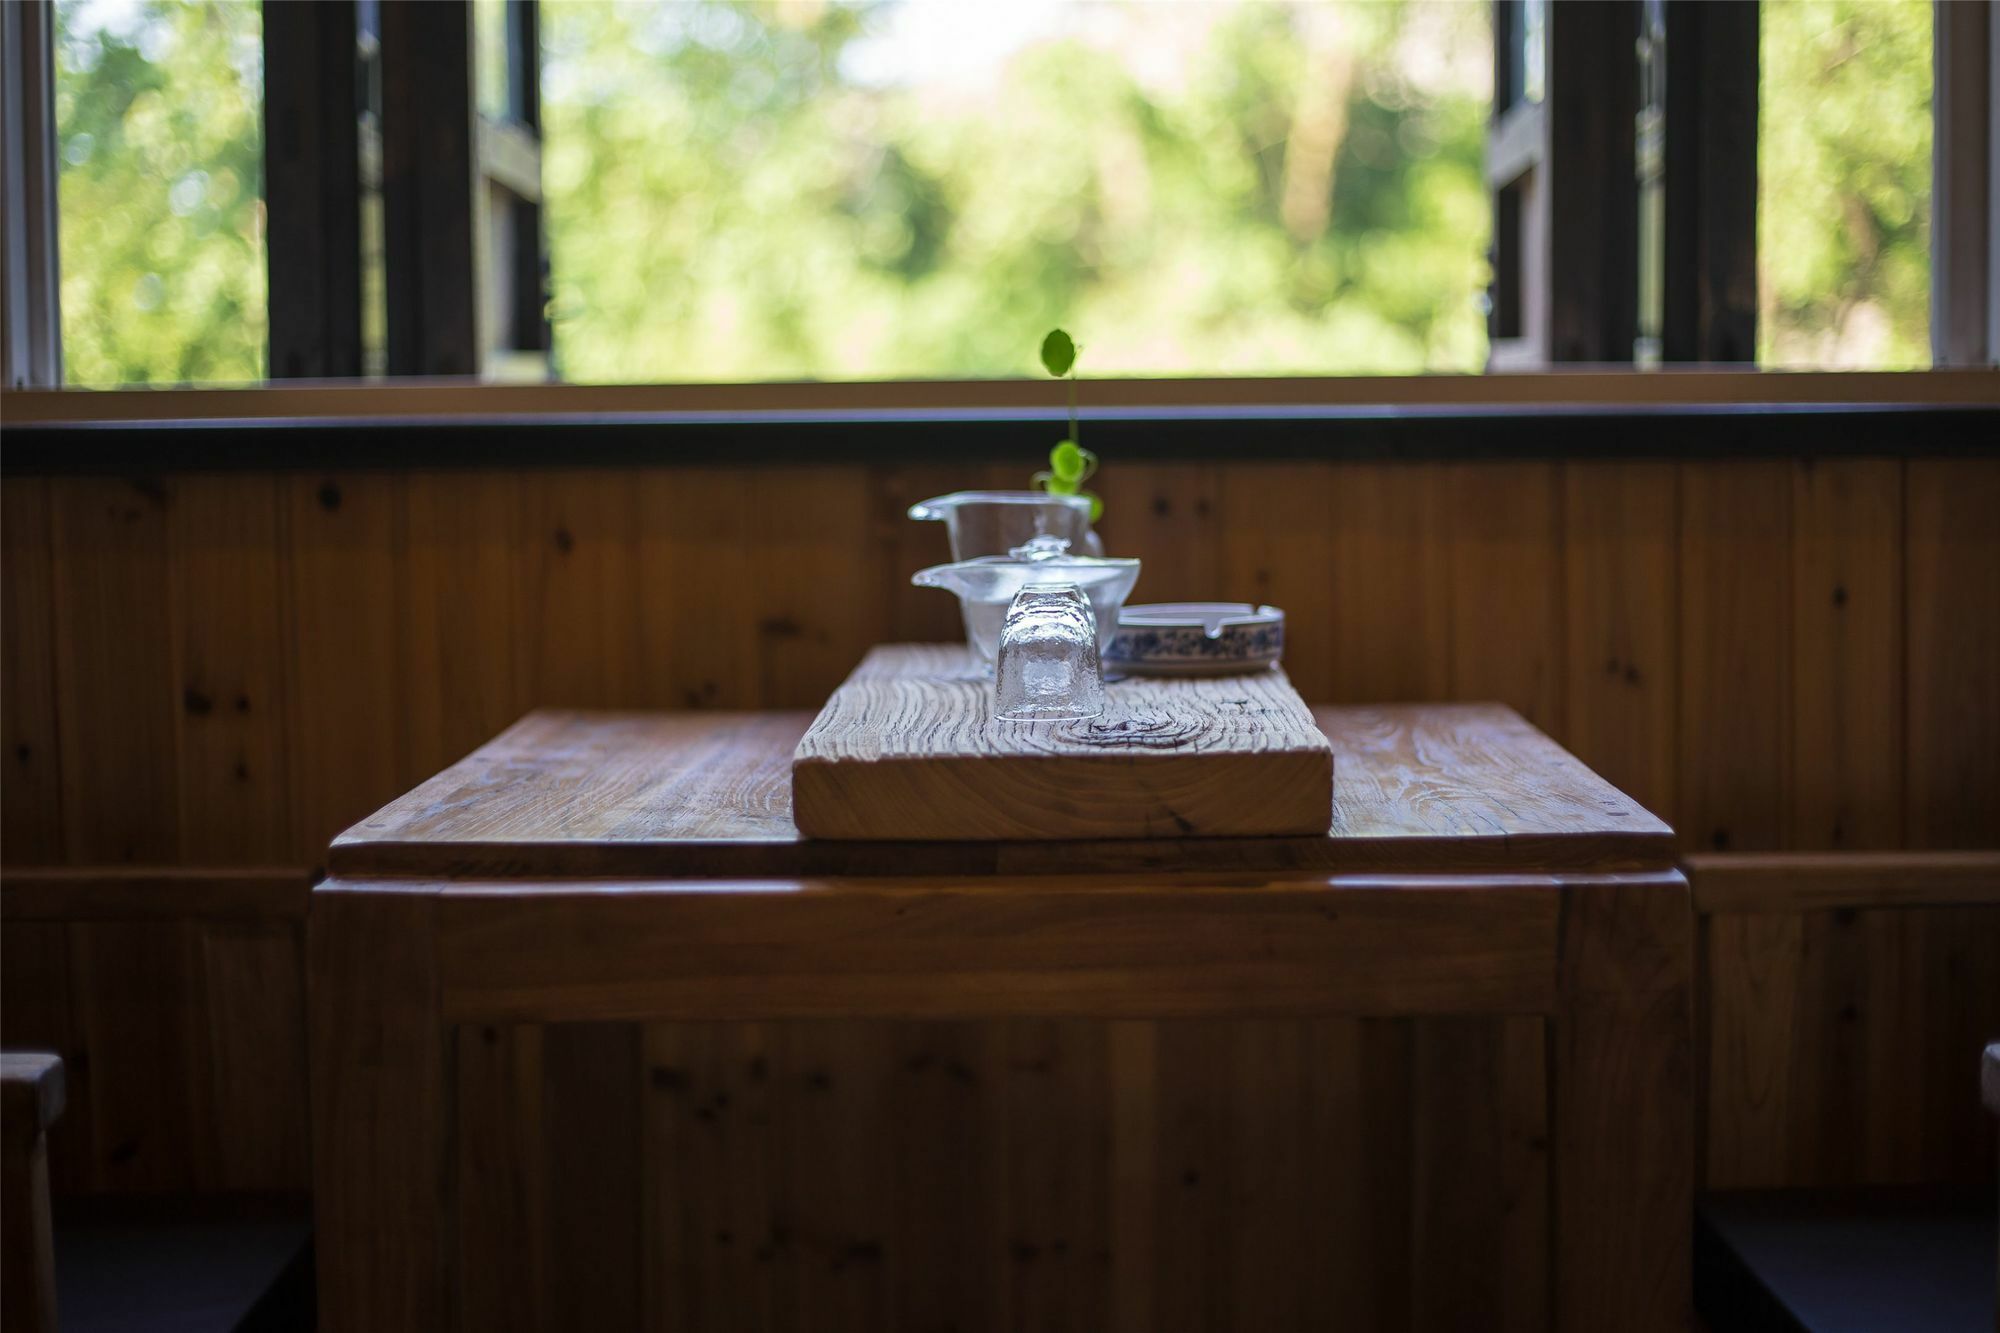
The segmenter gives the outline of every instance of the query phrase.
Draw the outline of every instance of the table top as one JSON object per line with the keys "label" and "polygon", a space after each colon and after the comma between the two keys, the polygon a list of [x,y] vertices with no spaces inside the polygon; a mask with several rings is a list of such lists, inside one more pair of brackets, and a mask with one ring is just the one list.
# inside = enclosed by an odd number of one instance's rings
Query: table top
{"label": "table top", "polygon": [[1325,836],[990,842],[836,842],[801,838],[791,818],[791,758],[814,715],[808,712],[533,712],[485,746],[340,835],[328,854],[334,876],[531,879],[1045,874],[1179,870],[1286,871],[1352,874],[1576,873],[1667,869],[1674,861],[1673,831],[1509,709],[1498,704],[1421,704],[1372,707],[1315,707],[1314,718],[1335,747],[1334,795]]}

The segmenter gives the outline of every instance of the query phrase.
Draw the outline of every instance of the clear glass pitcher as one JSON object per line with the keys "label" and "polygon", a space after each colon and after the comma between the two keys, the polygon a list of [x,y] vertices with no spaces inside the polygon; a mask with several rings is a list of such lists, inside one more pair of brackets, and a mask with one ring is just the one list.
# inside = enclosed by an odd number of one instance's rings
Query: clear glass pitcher
{"label": "clear glass pitcher", "polygon": [[1053,495],[1040,491],[963,491],[917,503],[907,511],[910,519],[946,522],[953,561],[1004,555],[1043,535],[1064,539],[1072,551],[1100,557],[1104,549],[1090,522],[1090,501],[1082,496]]}
{"label": "clear glass pitcher", "polygon": [[980,661],[989,668],[994,661],[1003,620],[1016,595],[1029,585],[1074,584],[1089,600],[1096,619],[1100,654],[1117,626],[1119,611],[1138,579],[1141,561],[1070,554],[1068,540],[1046,534],[1032,538],[1006,555],[975,558],[921,570],[911,579],[915,586],[947,589],[960,596],[969,642]]}

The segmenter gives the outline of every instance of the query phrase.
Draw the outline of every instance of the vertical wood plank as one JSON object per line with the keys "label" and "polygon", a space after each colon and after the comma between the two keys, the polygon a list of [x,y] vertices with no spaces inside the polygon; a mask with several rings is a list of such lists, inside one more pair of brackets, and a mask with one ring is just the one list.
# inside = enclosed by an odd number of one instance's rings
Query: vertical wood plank
{"label": "vertical wood plank", "polygon": [[547,1258],[547,1309],[561,1321],[577,1328],[636,1329],[641,1325],[642,1127],[640,1028],[631,1024],[590,1023],[549,1025],[542,1035],[546,1208],[543,1242]]}
{"label": "vertical wood plank", "polygon": [[1154,1303],[1155,1219],[1162,1187],[1158,1140],[1158,1063],[1159,1025],[1148,1022],[1119,1022],[1108,1025],[1107,1050],[1110,1105],[1112,1217],[1111,1326],[1121,1333],[1147,1333],[1157,1325]]}
{"label": "vertical wood plank", "polygon": [[450,1040],[440,1021],[433,895],[422,892],[364,892],[331,882],[316,887],[308,931],[308,978],[318,1325],[326,1333],[430,1333],[451,1325],[451,1180],[449,1102]]}
{"label": "vertical wood plank", "polygon": [[1793,466],[1793,702],[1790,847],[1805,849],[1892,848],[1902,844],[1903,742],[1902,465],[1890,460],[1805,460]]}
{"label": "vertical wood plank", "polygon": [[183,1192],[213,1178],[215,1149],[210,1052],[205,1031],[197,925],[187,923],[99,921],[71,926],[70,964],[78,1039],[89,1068],[91,1135],[95,1149],[90,1188],[103,1192]]}
{"label": "vertical wood plank", "polygon": [[302,1192],[309,1190],[303,938],[297,923],[208,923],[199,927],[201,1024],[208,1049],[206,1063],[211,1071],[210,1122],[215,1140],[215,1185],[228,1190]]}
{"label": "vertical wood plank", "polygon": [[792,1023],[783,1029],[790,1086],[785,1088],[779,1253],[788,1257],[791,1288],[779,1301],[779,1322],[803,1328],[877,1328],[889,1325],[895,1304],[887,1241],[894,1218],[892,1144],[883,1127],[891,1123],[884,1099],[893,1049],[891,1033],[884,1024]]}
{"label": "vertical wood plank", "polygon": [[1443,471],[1429,464],[1343,464],[1333,476],[1335,621],[1333,701],[1374,703],[1441,699],[1450,695],[1451,631],[1448,540],[1443,528]]}
{"label": "vertical wood plank", "polygon": [[1308,1252],[1308,1271],[1319,1275],[1306,1286],[1305,1326],[1399,1330],[1411,1327],[1414,1254],[1413,1024],[1406,1019],[1314,1019],[1306,1027],[1304,1177],[1313,1200],[1313,1246]]}
{"label": "vertical wood plank", "polygon": [[335,476],[300,474],[285,482],[292,618],[291,766],[295,857],[308,864],[318,861],[332,837],[391,799],[415,780],[402,727],[404,588],[402,477],[370,474]]}
{"label": "vertical wood plank", "polygon": [[417,472],[406,478],[406,584],[409,602],[403,642],[402,708],[411,764],[422,776],[440,770],[490,739],[528,709],[531,697],[521,684],[517,652],[523,537],[519,478],[507,473]]}
{"label": "vertical wood plank", "polygon": [[1457,699],[1492,699],[1508,704],[1545,731],[1562,732],[1562,574],[1558,467],[1551,463],[1453,464],[1444,470],[1446,523],[1450,555],[1450,693]]}
{"label": "vertical wood plank", "polygon": [[1563,465],[1563,543],[1565,646],[1563,719],[1557,738],[1593,768],[1655,813],[1675,823],[1678,667],[1678,473],[1671,464],[1570,462]]}
{"label": "vertical wood plank", "polygon": [[171,490],[159,481],[73,478],[52,483],[52,514],[57,690],[66,854],[71,862],[173,862],[180,854],[177,783],[176,669],[168,539]]}
{"label": "vertical wood plank", "polygon": [[2000,838],[2000,693],[1992,664],[2000,660],[2000,461],[1985,459],[1911,459],[1906,465],[1908,736],[1905,832],[1912,848],[1993,847]]}
{"label": "vertical wood plank", "polygon": [[1091,1333],[1107,1326],[1110,1250],[1107,1056],[1103,1024],[1080,1021],[1017,1021],[998,1026],[1004,1072],[1001,1096],[992,1104],[1000,1119],[1004,1263],[1005,1281],[1000,1306],[1005,1326]]}
{"label": "vertical wood plank", "polygon": [[1154,1273],[1156,1327],[1162,1330],[1203,1329],[1228,1325],[1231,1294],[1229,1279],[1230,1239],[1228,1227],[1229,1157],[1229,1024],[1217,1021],[1178,1021],[1160,1024],[1158,1045],[1159,1093]]}
{"label": "vertical wood plank", "polygon": [[894,1327],[913,1330],[955,1328],[964,1333],[996,1327],[1002,1295],[994,1278],[1007,1257],[1002,1237],[990,1229],[1001,1213],[999,1190],[1005,1126],[988,1109],[1003,1096],[1004,1076],[992,1055],[999,1044],[992,1025],[972,1023],[901,1023],[893,1026],[894,1060],[889,1134],[895,1139],[893,1158],[895,1210],[889,1248],[895,1291]]}
{"label": "vertical wood plank", "polygon": [[748,566],[757,593],[755,603],[760,708],[818,708],[883,634],[890,594],[880,575],[883,560],[871,547],[868,478],[857,469],[841,467],[762,468],[750,485],[757,536],[750,544]]}
{"label": "vertical wood plank", "polygon": [[[1217,482],[1219,562],[1218,599],[1273,604],[1287,613],[1284,668],[1304,698],[1313,702],[1332,697],[1336,627],[1334,599],[1333,467],[1317,463],[1244,463],[1222,471]],[[1142,600],[1157,600],[1148,592]]]}
{"label": "vertical wood plank", "polygon": [[1786,463],[1760,461],[1683,464],[1682,468],[1680,619],[1681,698],[1676,823],[1684,847],[1745,852],[1784,847],[1788,836],[1792,701],[1791,480]]}
{"label": "vertical wood plank", "polygon": [[1414,1022],[1412,1241],[1414,1268],[1411,1327],[1420,1330],[1448,1330],[1500,1324],[1505,1309],[1502,1234],[1503,1193],[1499,1055],[1492,1024],[1476,1018],[1435,1018]]}
{"label": "vertical wood plank", "polygon": [[1139,558],[1143,565],[1131,600],[1136,603],[1187,601],[1248,600],[1250,591],[1228,592],[1223,589],[1219,534],[1218,469],[1203,464],[1118,464],[1090,483],[1102,496],[1106,510],[1098,528],[1110,555]]}
{"label": "vertical wood plank", "polygon": [[1711,1189],[1768,1187],[1786,1183],[1790,1175],[1795,1054],[1801,1043],[1798,1030],[1804,924],[1798,915],[1763,915],[1719,915],[1707,919],[1709,996],[1708,1002],[1707,1147],[1704,1184]]}
{"label": "vertical wood plank", "polygon": [[171,518],[171,545],[180,647],[178,770],[180,854],[194,864],[271,863],[284,861],[292,842],[286,743],[288,652],[280,546],[280,489],[272,476],[237,474],[186,478],[177,483]]}
{"label": "vertical wood plank", "polygon": [[0,853],[9,863],[23,865],[56,863],[62,859],[63,839],[55,666],[55,615],[52,594],[50,484],[41,478],[13,478],[0,489],[0,766],[4,766],[4,802],[0,802]]}
{"label": "vertical wood plank", "polygon": [[1502,1209],[1500,1259],[1501,1311],[1497,1326],[1511,1333],[1531,1333],[1549,1328],[1550,1231],[1547,1024],[1541,1017],[1511,1017],[1496,1020],[1499,1064],[1499,1171]]}
{"label": "vertical wood plank", "polygon": [[781,1327],[776,1308],[792,1257],[785,1219],[775,1210],[781,1113],[774,1096],[787,1080],[781,1054],[766,1028],[756,1024],[647,1024],[643,1032],[645,1225],[643,1246],[647,1327],[664,1332],[683,1329],[746,1330]]}
{"label": "vertical wood plank", "polygon": [[637,473],[605,469],[556,471],[531,475],[523,481],[524,532],[521,556],[520,681],[531,707],[614,707],[628,704],[638,692],[640,603],[636,556],[639,491]]}
{"label": "vertical wood plank", "polygon": [[466,1333],[500,1333],[549,1327],[545,1238],[547,1234],[542,1027],[535,1024],[465,1026],[457,1033],[456,1200],[458,1328]]}
{"label": "vertical wood plank", "polygon": [[1242,1328],[1303,1328],[1316,1265],[1311,1254],[1318,1236],[1302,1222],[1323,1200],[1303,1173],[1306,1089],[1304,1024],[1296,1020],[1250,1020],[1232,1025],[1229,1063],[1209,1076],[1227,1080],[1229,1107],[1226,1213],[1228,1217],[1227,1283],[1231,1326]]}
{"label": "vertical wood plank", "polygon": [[639,480],[640,649],[644,666],[639,692],[651,705],[678,708],[749,708],[760,701],[756,629],[759,592],[749,569],[750,533],[758,519],[752,510],[751,469],[690,467],[645,471]]}
{"label": "vertical wood plank", "polygon": [[1564,883],[1559,971],[1561,1003],[1551,1034],[1552,1313],[1558,1330],[1685,1330],[1692,1321],[1691,1228],[1694,1192],[1691,1014],[1692,914],[1685,880],[1672,872],[1601,883]]}

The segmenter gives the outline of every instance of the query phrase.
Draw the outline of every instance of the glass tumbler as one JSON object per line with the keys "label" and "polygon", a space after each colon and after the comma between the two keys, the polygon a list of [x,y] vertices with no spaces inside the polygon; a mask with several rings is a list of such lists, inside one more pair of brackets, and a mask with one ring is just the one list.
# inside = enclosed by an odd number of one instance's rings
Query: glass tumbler
{"label": "glass tumbler", "polygon": [[1094,613],[1089,599],[1075,583],[1047,583],[1024,586],[1009,605],[999,636],[995,683],[995,718],[1006,721],[1041,721],[1091,718],[1105,711],[1105,694]]}

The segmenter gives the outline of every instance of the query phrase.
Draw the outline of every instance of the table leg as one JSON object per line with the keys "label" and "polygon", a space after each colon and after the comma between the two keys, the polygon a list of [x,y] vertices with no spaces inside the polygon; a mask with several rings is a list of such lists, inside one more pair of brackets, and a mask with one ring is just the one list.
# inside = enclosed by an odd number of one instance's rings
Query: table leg
{"label": "table leg", "polygon": [[1561,947],[1561,1006],[1552,1028],[1552,1105],[1556,1327],[1568,1333],[1683,1331],[1691,1327],[1691,1242],[1694,1186],[1691,1021],[1692,917],[1686,881],[1676,872],[1564,883]]}
{"label": "table leg", "polygon": [[330,881],[314,890],[309,921],[311,1083],[319,1327],[322,1333],[441,1333],[451,1322],[449,1201],[452,1189],[448,1087],[450,1040],[440,1020],[434,897],[420,885],[368,886]]}

